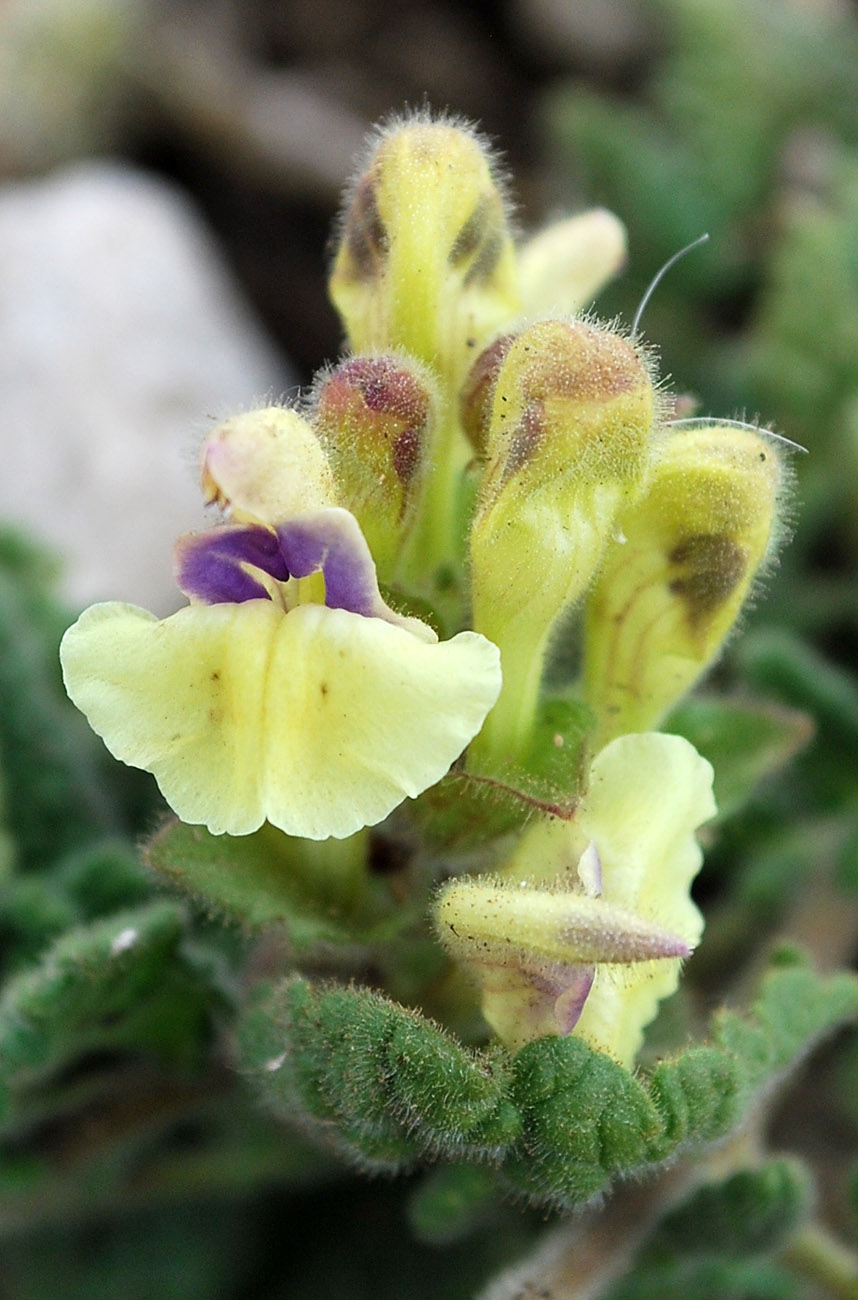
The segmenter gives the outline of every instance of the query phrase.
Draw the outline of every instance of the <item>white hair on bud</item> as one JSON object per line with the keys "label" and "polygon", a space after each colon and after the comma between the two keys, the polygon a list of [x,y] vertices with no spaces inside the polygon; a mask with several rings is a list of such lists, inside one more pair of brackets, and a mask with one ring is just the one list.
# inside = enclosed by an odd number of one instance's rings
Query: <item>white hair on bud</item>
{"label": "white hair on bud", "polygon": [[630,333],[633,338],[637,334],[643,314],[654,292],[667,272],[689,252],[709,241],[709,233],[704,233],[696,239],[678,251],[664,263],[652,279],[641,300],[632,322]]}
{"label": "white hair on bud", "polygon": [[686,427],[716,427],[723,426],[733,428],[745,429],[765,436],[795,451],[805,454],[809,454],[809,449],[779,433],[761,424],[737,419],[726,419],[715,417],[688,417],[666,422],[671,428]]}

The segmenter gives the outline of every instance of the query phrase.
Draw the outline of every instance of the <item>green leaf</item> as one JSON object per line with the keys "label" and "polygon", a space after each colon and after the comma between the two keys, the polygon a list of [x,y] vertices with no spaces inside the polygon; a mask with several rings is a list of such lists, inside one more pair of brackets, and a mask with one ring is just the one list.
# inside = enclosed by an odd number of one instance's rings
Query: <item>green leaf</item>
{"label": "green leaf", "polygon": [[858,1014],[858,978],[845,973],[823,978],[801,964],[773,968],[764,979],[759,996],[747,1014],[723,1010],[713,1020],[711,1045],[694,1046],[654,1069],[649,1091],[662,1119],[664,1134],[653,1146],[652,1155],[659,1160],[673,1150],[691,1148],[722,1137],[740,1123],[760,1092],[792,1067],[827,1033]]}
{"label": "green leaf", "polygon": [[79,920],[79,913],[64,891],[58,888],[54,880],[33,874],[14,878],[3,886],[0,895],[0,968],[5,977],[31,964],[40,956],[46,946]]}
{"label": "green leaf", "polygon": [[5,789],[6,825],[16,844],[21,867],[43,867],[61,853],[116,827],[116,815],[97,768],[98,744],[81,717],[63,695],[57,648],[63,627],[63,615],[51,600],[52,565],[42,552],[8,533],[0,533],[0,763]]}
{"label": "green leaf", "polygon": [[317,1133],[364,1167],[396,1169],[419,1159],[497,1163],[502,1182],[535,1202],[567,1208],[590,1200],[619,1176],[639,1172],[719,1140],[740,1124],[762,1090],[802,1057],[823,1034],[858,1012],[858,980],[848,975],[820,978],[802,966],[788,965],[770,972],[750,1013],[722,1012],[714,1019],[712,1043],[693,1046],[657,1066],[646,1082],[577,1038],[545,1038],[529,1043],[511,1058],[501,1050],[471,1052],[425,1018],[369,990],[331,985],[317,987],[297,976],[260,992],[239,1021],[239,1067],[251,1075],[264,1102],[284,1117],[314,1120]]}
{"label": "green leaf", "polygon": [[61,1295],[67,1300],[115,1300],[119,1296],[158,1296],[160,1300],[206,1300],[232,1292],[247,1269],[254,1228],[253,1217],[248,1207],[191,1203],[177,1213],[172,1207],[114,1218],[106,1215],[98,1221],[98,1248],[93,1248],[93,1224],[44,1223],[4,1244],[4,1291],[11,1300],[52,1300]]}
{"label": "green leaf", "polygon": [[556,695],[545,698],[540,703],[525,765],[525,769],[531,781],[536,782],[546,800],[553,797],[556,802],[573,800],[587,772],[587,741],[596,724],[596,718],[591,708],[581,700]]}
{"label": "green leaf", "polygon": [[796,1300],[803,1294],[792,1274],[774,1264],[762,1261],[690,1258],[663,1262],[647,1267],[641,1266],[607,1293],[606,1300],[719,1300]]}
{"label": "green leaf", "polygon": [[[505,1075],[488,1055],[469,1052],[426,1019],[369,990],[331,986],[316,987],[297,976],[262,991],[240,1020],[238,1039],[240,1068],[250,1073],[264,1102],[286,1117],[301,1113],[334,1129],[360,1163],[399,1165],[413,1161],[418,1155],[484,1155],[515,1135],[517,1117],[505,1101]],[[483,1137],[488,1127],[491,1145]]]}
{"label": "green leaf", "polygon": [[781,1247],[811,1211],[814,1188],[808,1171],[799,1161],[785,1158],[770,1161],[761,1168],[742,1170],[723,1181],[702,1186],[682,1205],[661,1222],[650,1248],[681,1253],[687,1251],[728,1257],[770,1253]]}
{"label": "green leaf", "polygon": [[115,1051],[149,1055],[184,1070],[197,1061],[211,1040],[214,1014],[224,1005],[224,997],[201,959],[184,947],[185,925],[183,910],[174,904],[159,902],[69,932],[56,942],[37,967],[8,982],[0,1002],[0,1089],[6,1094],[6,1121],[12,1123],[41,1107],[40,1094],[59,1085],[68,1066],[94,1053]]}
{"label": "green leaf", "polygon": [[650,1082],[650,1094],[663,1123],[663,1136],[658,1137],[652,1147],[652,1154],[655,1160],[689,1144],[701,1144],[725,1135],[740,1118],[745,1089],[745,1077],[740,1064],[728,1053],[706,1045],[690,1047],[674,1059],[663,1062],[655,1069]]}
{"label": "green leaf", "polygon": [[410,1226],[419,1240],[436,1245],[445,1245],[468,1236],[487,1216],[496,1203],[498,1181],[490,1169],[468,1164],[440,1166],[430,1171],[419,1184],[408,1204],[408,1215]]}
{"label": "green leaf", "polygon": [[712,696],[690,697],[672,712],[663,729],[685,737],[713,766],[715,774],[714,791],[720,820],[729,817],[744,805],[758,783],[790,760],[812,738],[813,722],[805,713],[764,702],[720,699]]}
{"label": "green leaf", "polygon": [[833,743],[847,748],[851,757],[858,742],[858,686],[851,676],[795,636],[782,629],[765,629],[756,632],[744,640],[738,652],[739,661],[747,678],[752,684],[805,711],[812,716]]}
{"label": "green leaf", "polygon": [[118,840],[103,840],[67,855],[57,863],[55,877],[58,883],[79,908],[86,919],[92,919],[145,903],[152,895],[152,879],[141,865],[138,853],[130,845]]}
{"label": "green leaf", "polygon": [[603,1054],[593,1051],[581,1039],[571,1038],[544,1038],[524,1046],[514,1058],[513,1095],[523,1117],[523,1134],[503,1163],[503,1174],[515,1187],[537,1200],[566,1206],[584,1202],[603,1190],[615,1174],[646,1163],[650,1145],[661,1129],[658,1113],[642,1085],[626,1070]]}
{"label": "green leaf", "polygon": [[[473,854],[482,850],[485,861],[478,866],[492,865],[504,837],[519,831],[536,812],[557,817],[571,817],[583,776],[586,741],[594,721],[591,709],[580,701],[554,696],[542,700],[525,761],[501,779],[474,771],[454,770],[417,799],[411,810],[423,834],[435,850],[443,850],[448,861],[451,854]],[[474,868],[473,857],[468,864]]]}
{"label": "green leaf", "polygon": [[301,956],[319,944],[348,945],[377,942],[389,937],[413,919],[407,908],[394,909],[385,882],[369,878],[365,868],[366,838],[361,834],[346,840],[311,841],[292,838],[268,824],[256,833],[245,837],[215,836],[202,827],[171,820],[150,842],[145,852],[146,863],[184,891],[233,920],[253,929],[274,924],[284,925],[296,955]]}
{"label": "green leaf", "polygon": [[773,969],[764,979],[760,993],[747,1018],[729,1010],[716,1016],[712,1035],[718,1045],[734,1055],[744,1074],[746,1089],[757,1091],[795,1064],[817,1041],[843,1023],[858,1017],[858,978],[845,972],[826,977],[819,976],[802,964]]}

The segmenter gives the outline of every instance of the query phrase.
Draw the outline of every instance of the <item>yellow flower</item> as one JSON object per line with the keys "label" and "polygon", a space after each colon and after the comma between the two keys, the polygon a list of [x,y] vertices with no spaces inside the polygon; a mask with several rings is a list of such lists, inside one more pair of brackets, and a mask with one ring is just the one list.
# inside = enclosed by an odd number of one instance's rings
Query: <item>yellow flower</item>
{"label": "yellow flower", "polygon": [[661,1000],[677,989],[681,965],[701,937],[703,921],[688,892],[702,860],[694,831],[716,812],[712,794],[712,768],[686,740],[676,736],[648,733],[620,737],[600,752],[591,765],[588,788],[571,821],[545,819],[528,830],[500,878],[459,879],[448,884],[439,896],[435,910],[439,935],[452,956],[463,963],[481,986],[483,1016],[507,1045],[515,1048],[538,1036],[576,1034],[629,1067]]}
{"label": "yellow flower", "polygon": [[[214,432],[203,452],[203,488],[238,520],[179,540],[176,555],[177,582],[194,603],[163,621],[129,604],[105,603],[88,609],[62,639],[61,656],[67,692],[117,759],[152,772],[170,806],[185,822],[205,824],[212,833],[250,834],[267,820],[289,834],[310,839],[344,838],[385,818],[405,797],[414,797],[440,779],[480,728],[500,689],[499,652],[485,637],[466,631],[441,644],[430,626],[391,610],[380,596],[373,559],[354,515],[331,503],[326,467],[307,426],[295,413],[268,410],[230,422]],[[303,471],[303,489],[291,487],[296,466]]]}
{"label": "yellow flower", "polygon": [[117,759],[153,772],[168,803],[183,821],[204,824],[215,834],[248,835],[267,820],[289,834],[313,839],[342,838],[381,820],[406,797],[414,797],[441,778],[481,725],[499,690],[498,651],[479,635],[465,632],[445,643],[427,641],[384,620],[311,603],[287,611],[270,599],[190,606],[163,621],[134,606],[111,602],[89,608],[66,634],[61,650],[67,692]]}

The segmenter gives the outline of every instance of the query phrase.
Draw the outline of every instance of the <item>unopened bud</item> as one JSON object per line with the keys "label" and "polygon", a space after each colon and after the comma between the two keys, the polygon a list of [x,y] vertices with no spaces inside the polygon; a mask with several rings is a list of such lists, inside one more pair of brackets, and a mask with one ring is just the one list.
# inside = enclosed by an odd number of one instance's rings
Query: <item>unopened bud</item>
{"label": "unopened bud", "polygon": [[[473,625],[501,647],[505,689],[476,746],[504,762],[516,757],[526,739],[534,711],[547,641],[557,619],[587,588],[598,565],[620,507],[639,494],[648,466],[655,397],[648,365],[630,341],[610,329],[582,321],[558,320],[539,322],[520,333],[501,360],[493,385],[485,447],[486,462],[471,538]],[[488,395],[482,396],[483,410],[489,410]]]}
{"label": "unopened bud", "polygon": [[397,346],[435,367],[450,383],[457,384],[475,353],[519,308],[515,255],[502,196],[494,174],[491,157],[479,139],[468,127],[419,118],[392,126],[382,134],[367,167],[355,185],[346,208],[342,236],[331,279],[331,295],[348,331],[352,348],[357,352],[384,351]]}
{"label": "unopened bud", "polygon": [[777,534],[778,510],[784,487],[784,471],[775,443],[761,432],[725,425],[672,433],[662,448],[645,496],[623,514],[587,602],[585,676],[588,700],[600,721],[599,742],[626,732],[646,730],[656,725],[668,709],[689,689],[719,651]]}
{"label": "unopened bud", "polygon": [[434,396],[430,378],[417,363],[390,356],[352,357],[323,378],[316,394],[314,423],[328,456],[343,504],[357,517],[382,577],[388,576],[414,516],[428,446],[432,431]]}
{"label": "unopened bud", "polygon": [[278,407],[268,407],[237,416],[219,425],[206,440],[201,453],[201,476],[203,495],[207,504],[216,503],[226,510],[235,521],[276,525],[303,511],[320,509],[337,503],[333,475],[324,451],[310,425],[296,411]]}
{"label": "unopened bud", "polygon": [[690,950],[686,941],[636,914],[568,888],[492,882],[481,879],[458,879],[445,886],[436,902],[436,923],[440,938],[451,955],[465,966],[481,986],[483,1015],[507,1045],[515,1047],[543,1034],[567,1034],[574,1029],[592,985],[597,965],[627,966],[661,959],[686,957]]}
{"label": "unopened bud", "polygon": [[606,209],[598,208],[553,223],[527,240],[519,250],[519,268],[523,311],[532,316],[560,310],[570,312],[589,305],[603,286],[624,267],[627,254],[626,231],[619,219]]}

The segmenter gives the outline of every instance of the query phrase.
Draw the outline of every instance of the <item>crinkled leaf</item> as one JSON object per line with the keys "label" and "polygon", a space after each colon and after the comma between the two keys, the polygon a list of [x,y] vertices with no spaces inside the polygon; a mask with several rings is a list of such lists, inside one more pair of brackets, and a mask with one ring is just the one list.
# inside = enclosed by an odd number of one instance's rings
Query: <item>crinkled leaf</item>
{"label": "crinkled leaf", "polygon": [[748,1013],[722,1012],[715,1018],[711,1043],[691,1047],[657,1066],[649,1080],[637,1077],[577,1037],[536,1039],[512,1057],[501,1051],[471,1052],[426,1019],[366,989],[314,986],[299,976],[263,991],[241,1020],[238,1063],[252,1076],[262,1099],[282,1116],[308,1118],[354,1162],[393,1169],[420,1159],[483,1160],[499,1165],[503,1182],[534,1201],[568,1207],[590,1200],[618,1176],[648,1168],[722,1138],[741,1123],[760,1093],[808,1052],[821,1036],[858,1012],[858,981],[846,974],[823,978],[800,965],[777,967],[765,978],[759,997]]}
{"label": "crinkled leaf", "polygon": [[95,1052],[141,1053],[184,1069],[197,1060],[211,1039],[214,1016],[225,996],[217,987],[214,974],[198,956],[184,947],[185,929],[183,910],[172,903],[158,902],[66,933],[47,953],[40,964],[9,982],[0,1001],[0,1091],[6,1096],[0,1107],[6,1123],[41,1107],[39,1092],[54,1089],[69,1066]]}
{"label": "crinkled leaf", "polygon": [[501,1124],[493,1134],[492,1148],[510,1143],[518,1117],[504,1103],[504,1076],[488,1056],[470,1053],[428,1020],[366,989],[314,986],[298,976],[265,991],[246,1013],[239,1029],[239,1064],[252,1075],[263,1100],[287,1117],[302,1113],[337,1133],[359,1162],[397,1167],[429,1152],[463,1155],[477,1147],[481,1128],[500,1112],[508,1114],[506,1135]]}
{"label": "crinkled leaf", "polygon": [[524,1047],[515,1058],[514,1098],[523,1116],[523,1134],[504,1163],[503,1172],[513,1185],[537,1200],[569,1205],[585,1202],[605,1188],[615,1174],[646,1163],[649,1146],[660,1130],[659,1115],[641,1084],[627,1071],[607,1057],[589,1048],[581,1039],[571,1038],[540,1039]]}
{"label": "crinkled leaf", "polygon": [[759,1168],[741,1170],[722,1182],[705,1184],[663,1220],[651,1244],[654,1249],[737,1257],[774,1251],[788,1239],[810,1212],[813,1199],[812,1181],[806,1168],[796,1160],[784,1158],[770,1161]]}

